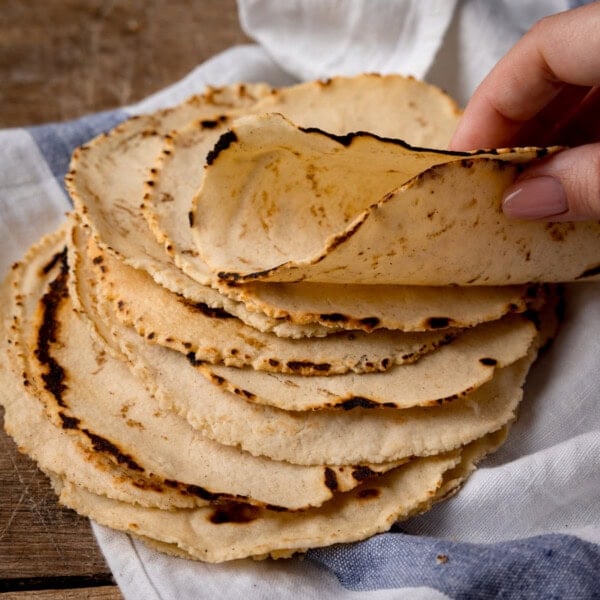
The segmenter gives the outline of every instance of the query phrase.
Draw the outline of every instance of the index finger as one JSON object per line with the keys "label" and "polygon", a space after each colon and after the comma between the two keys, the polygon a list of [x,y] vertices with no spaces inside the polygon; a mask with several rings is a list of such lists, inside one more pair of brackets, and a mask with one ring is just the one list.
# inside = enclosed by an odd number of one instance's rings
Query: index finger
{"label": "index finger", "polygon": [[592,4],[545,18],[532,27],[499,62],[480,85],[470,100],[449,147],[454,150],[462,150],[510,145],[524,125],[535,118],[542,110],[556,98],[566,85],[591,87],[600,83],[600,37],[598,33],[600,26],[600,1]]}

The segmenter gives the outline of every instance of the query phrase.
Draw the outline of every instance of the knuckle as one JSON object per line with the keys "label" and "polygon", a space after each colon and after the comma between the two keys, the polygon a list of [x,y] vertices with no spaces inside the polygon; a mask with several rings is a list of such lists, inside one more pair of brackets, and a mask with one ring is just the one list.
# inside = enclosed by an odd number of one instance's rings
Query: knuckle
{"label": "knuckle", "polygon": [[572,180],[574,191],[569,200],[571,210],[580,215],[596,219],[600,218],[600,148],[595,152],[590,152],[585,158],[585,167],[581,172],[579,176]]}
{"label": "knuckle", "polygon": [[539,39],[545,39],[548,29],[552,27],[556,16],[551,14],[550,16],[546,16],[538,20],[532,25],[526,34]]}

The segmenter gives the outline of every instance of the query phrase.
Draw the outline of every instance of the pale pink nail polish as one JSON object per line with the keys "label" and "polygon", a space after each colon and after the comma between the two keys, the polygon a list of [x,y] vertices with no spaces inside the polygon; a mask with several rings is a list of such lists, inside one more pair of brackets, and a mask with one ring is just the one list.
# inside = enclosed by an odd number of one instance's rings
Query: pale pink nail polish
{"label": "pale pink nail polish", "polygon": [[541,219],[563,214],[568,211],[567,197],[563,187],[557,179],[549,176],[541,176],[522,180],[510,187],[504,194],[502,205],[504,213],[510,218],[519,219]]}

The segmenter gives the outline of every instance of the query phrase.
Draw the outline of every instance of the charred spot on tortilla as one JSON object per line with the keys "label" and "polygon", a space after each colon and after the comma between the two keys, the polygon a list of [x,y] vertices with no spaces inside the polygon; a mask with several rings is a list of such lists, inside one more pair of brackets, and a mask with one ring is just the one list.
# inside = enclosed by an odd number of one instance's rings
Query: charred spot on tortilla
{"label": "charred spot on tortilla", "polygon": [[365,318],[361,318],[359,321],[360,324],[364,326],[368,329],[370,330],[376,328],[380,323],[380,319],[377,317],[367,317]]}
{"label": "charred spot on tortilla", "polygon": [[245,278],[238,273],[234,272],[232,272],[221,271],[217,273],[217,277],[220,279],[225,280],[232,282],[236,282]]}
{"label": "charred spot on tortilla", "polygon": [[236,387],[234,389],[234,393],[239,396],[241,396],[248,400],[253,400],[257,397],[256,396],[255,394],[249,391],[242,388]]}
{"label": "charred spot on tortilla", "polygon": [[98,452],[109,454],[116,460],[118,464],[127,466],[129,469],[140,472],[144,472],[146,470],[138,464],[131,456],[121,451],[118,446],[105,438],[92,432],[86,428],[80,430],[90,439],[94,449]]}
{"label": "charred spot on tortilla", "polygon": [[323,321],[333,323],[347,322],[349,319],[347,316],[340,313],[324,313],[319,316],[320,320]]}
{"label": "charred spot on tortilla", "polygon": [[46,263],[42,269],[42,274],[46,275],[47,274],[54,269],[57,264],[61,264],[61,269],[66,271],[68,270],[67,259],[67,248],[65,247],[59,252],[55,253],[52,257],[49,262]]}
{"label": "charred spot on tortilla", "polygon": [[201,120],[200,123],[201,128],[208,129],[213,129],[217,127],[219,123],[215,120],[211,120],[207,119],[205,120]]}
{"label": "charred spot on tortilla", "polygon": [[[216,276],[221,280],[226,281],[237,282],[241,282],[265,279],[273,272],[277,270],[277,267],[272,267],[263,270],[248,274],[243,275],[237,272],[223,271],[219,271]],[[303,280],[304,276],[300,276],[296,279],[291,279],[290,282],[299,282]],[[290,270],[294,270],[296,267],[290,267]]]}
{"label": "charred spot on tortilla", "polygon": [[211,492],[201,486],[188,484],[184,486],[188,493],[204,500],[211,501],[215,501],[221,498],[226,497],[231,497],[230,495]]}
{"label": "charred spot on tortilla", "polygon": [[464,397],[468,395],[473,389],[468,387],[467,389],[459,393],[452,394],[448,396],[428,401],[422,405],[426,407],[439,406],[445,405],[450,403],[456,400]]}
{"label": "charred spot on tortilla", "polygon": [[359,481],[363,481],[378,474],[369,467],[365,465],[358,465],[353,468],[352,474],[353,478]]}
{"label": "charred spot on tortilla", "polygon": [[149,490],[159,493],[164,493],[166,490],[166,486],[162,485],[158,482],[146,479],[141,480],[137,480],[133,479],[131,484],[138,489]]}
{"label": "charred spot on tortilla", "polygon": [[193,302],[180,296],[178,298],[179,302],[189,309],[200,313],[207,317],[215,319],[229,319],[236,317],[222,308],[216,307],[212,307],[203,302]]}
{"label": "charred spot on tortilla", "polygon": [[324,472],[324,479],[326,487],[332,491],[336,491],[339,486],[337,478],[335,471],[328,467],[325,467]]}
{"label": "charred spot on tortilla", "polygon": [[[210,376],[211,381],[218,385],[223,385],[226,381],[227,380],[223,377],[215,374],[216,373],[211,373]],[[235,389],[239,391],[239,387]]]}
{"label": "charred spot on tortilla", "polygon": [[449,327],[452,323],[452,319],[445,317],[430,317],[426,322],[426,327],[430,329],[441,329]]}
{"label": "charred spot on tortilla", "polygon": [[226,122],[228,119],[227,115],[221,115],[216,119],[203,119],[199,121],[201,128],[206,129],[214,129],[224,122]]}
{"label": "charred spot on tortilla", "polygon": [[332,406],[336,408],[341,408],[346,411],[352,410],[356,408],[371,409],[381,406],[381,404],[369,399],[363,397],[355,396],[344,400]]}
{"label": "charred spot on tortilla", "polygon": [[381,490],[377,488],[369,488],[358,491],[357,496],[359,499],[368,500],[378,498],[381,494]]}
{"label": "charred spot on tortilla", "polygon": [[574,224],[569,222],[561,223],[554,222],[550,222],[545,224],[545,228],[552,240],[556,242],[563,242],[570,231],[574,229]]}
{"label": "charred spot on tortilla", "polygon": [[489,357],[484,357],[480,359],[479,358],[479,362],[483,365],[488,366],[493,366],[497,365],[497,360],[493,358]]}
{"label": "charred spot on tortilla", "polygon": [[206,165],[212,165],[220,153],[230,147],[232,143],[234,143],[238,140],[237,136],[233,130],[229,130],[222,134],[211,151],[207,154],[206,159]]}
{"label": "charred spot on tortilla", "polygon": [[46,390],[53,396],[60,407],[68,408],[62,394],[68,389],[65,382],[67,377],[66,371],[51,354],[51,346],[57,342],[60,325],[57,319],[57,314],[60,306],[67,297],[67,284],[68,266],[66,260],[66,254],[61,254],[61,271],[49,286],[49,291],[44,294],[40,301],[42,308],[42,322],[38,330],[36,345],[34,353],[40,364],[47,366],[47,371],[41,375]]}
{"label": "charred spot on tortilla", "polygon": [[259,518],[261,511],[258,507],[249,504],[232,502],[228,504],[219,505],[208,517],[211,523],[216,524],[222,524],[233,523],[240,524],[249,523]]}
{"label": "charred spot on tortilla", "polygon": [[321,79],[317,80],[316,82],[319,86],[324,88],[329,86],[331,85],[333,81],[332,78],[328,77],[329,78]]}
{"label": "charred spot on tortilla", "polygon": [[190,352],[186,354],[186,357],[189,362],[192,366],[196,367],[203,363],[203,361],[199,360],[196,358],[196,354],[194,352]]}
{"label": "charred spot on tortilla", "polygon": [[590,277],[597,276],[595,275],[600,275],[600,264],[599,264],[585,270],[581,274],[576,277],[577,280],[584,279]]}
{"label": "charred spot on tortilla", "polygon": [[441,155],[462,156],[469,157],[484,153],[489,154],[495,151],[484,150],[480,150],[468,152],[460,151],[453,151],[436,148],[428,148],[412,145],[402,139],[383,136],[367,131],[356,131],[341,135],[332,133],[324,130],[318,127],[303,127],[299,126],[297,130],[310,134],[318,134],[324,136],[333,140],[345,147],[350,146],[356,138],[369,138],[398,146],[417,152],[422,151],[443,154]]}
{"label": "charred spot on tortilla", "polygon": [[274,512],[289,512],[289,509],[285,507],[280,506],[271,504],[267,504],[266,506],[265,504],[265,509]]}
{"label": "charred spot on tortilla", "polygon": [[62,411],[58,413],[61,420],[61,427],[64,429],[79,429],[80,419],[66,415]]}
{"label": "charred spot on tortilla", "polygon": [[285,364],[290,370],[295,371],[302,371],[306,369],[311,369],[320,372],[328,372],[331,368],[331,363],[315,363],[311,361],[303,361],[295,360],[293,361],[289,361]]}

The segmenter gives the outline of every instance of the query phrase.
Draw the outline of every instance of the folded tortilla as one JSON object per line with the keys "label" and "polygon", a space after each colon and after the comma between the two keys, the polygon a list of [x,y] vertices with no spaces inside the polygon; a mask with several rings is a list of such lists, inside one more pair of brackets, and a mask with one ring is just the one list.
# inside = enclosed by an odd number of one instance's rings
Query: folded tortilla
{"label": "folded tortilla", "polygon": [[508,220],[501,211],[502,193],[514,182],[522,166],[559,149],[528,148],[456,153],[412,147],[401,141],[362,132],[340,135],[292,124],[281,114],[242,117],[222,136],[208,156],[202,184],[194,202],[191,221],[197,249],[216,276],[231,281],[311,281],[340,284],[471,285],[500,285],[540,282],[572,281],[597,276],[600,263],[600,222],[556,223]]}

